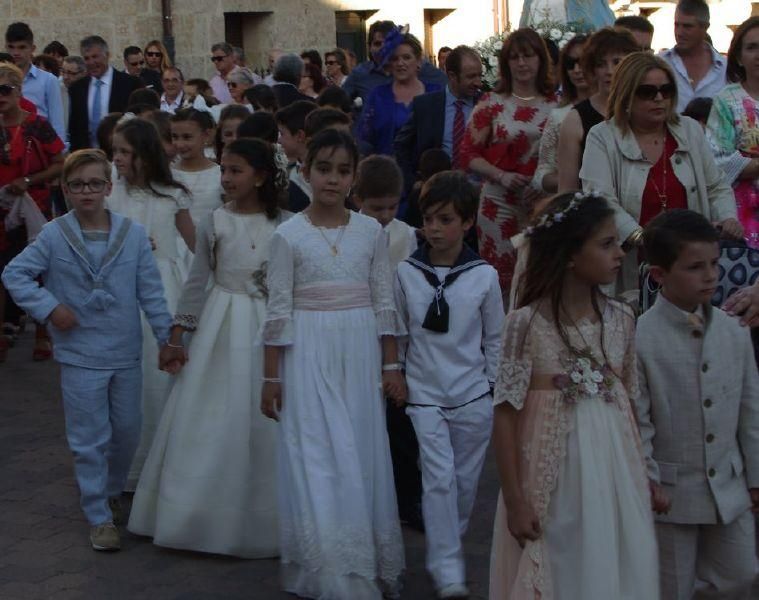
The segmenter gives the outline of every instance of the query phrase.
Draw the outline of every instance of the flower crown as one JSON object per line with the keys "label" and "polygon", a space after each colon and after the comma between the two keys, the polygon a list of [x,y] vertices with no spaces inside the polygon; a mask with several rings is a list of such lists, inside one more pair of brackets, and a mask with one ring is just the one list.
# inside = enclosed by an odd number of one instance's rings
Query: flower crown
{"label": "flower crown", "polygon": [[567,207],[559,211],[551,213],[544,213],[534,225],[527,227],[524,231],[524,235],[528,237],[533,236],[536,231],[549,228],[556,224],[563,222],[566,216],[571,212],[575,210],[585,201],[589,199],[599,199],[604,198],[600,193],[593,191],[588,192],[576,192],[574,196]]}

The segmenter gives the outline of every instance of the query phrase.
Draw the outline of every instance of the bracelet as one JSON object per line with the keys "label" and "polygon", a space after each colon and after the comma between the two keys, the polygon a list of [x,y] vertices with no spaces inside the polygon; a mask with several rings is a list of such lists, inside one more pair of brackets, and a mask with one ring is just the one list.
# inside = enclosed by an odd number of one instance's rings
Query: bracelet
{"label": "bracelet", "polygon": [[263,377],[262,380],[265,383],[280,383],[282,382],[281,378],[277,377],[271,378]]}
{"label": "bracelet", "polygon": [[403,368],[403,364],[397,362],[395,363],[382,364],[382,370],[383,372],[394,371],[401,371]]}
{"label": "bracelet", "polygon": [[638,228],[629,235],[629,236],[625,242],[629,245],[627,246],[635,247],[639,246],[643,236],[643,228]]}
{"label": "bracelet", "polygon": [[166,346],[170,348],[178,349],[182,349],[185,347],[182,345],[176,345],[169,342],[166,342]]}

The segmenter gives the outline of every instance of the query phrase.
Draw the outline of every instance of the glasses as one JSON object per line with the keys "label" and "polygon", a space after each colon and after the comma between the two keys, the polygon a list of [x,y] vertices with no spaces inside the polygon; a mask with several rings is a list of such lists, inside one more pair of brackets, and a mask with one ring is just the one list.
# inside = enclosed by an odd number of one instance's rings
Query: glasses
{"label": "glasses", "polygon": [[16,86],[8,84],[3,84],[1,85],[0,86],[0,96],[9,96],[16,88]]}
{"label": "glasses", "polygon": [[86,188],[95,193],[99,193],[103,191],[107,185],[107,181],[102,179],[94,179],[89,181],[77,180],[68,181],[67,186],[69,191],[76,194],[82,193]]}
{"label": "glasses", "polygon": [[237,82],[227,82],[227,87],[230,88],[237,88],[238,84]]}
{"label": "glasses", "polygon": [[210,57],[211,61],[216,62],[220,62],[225,59],[228,55],[223,55],[219,56],[212,56]]}
{"label": "glasses", "polygon": [[635,91],[636,97],[642,100],[651,101],[655,99],[660,93],[664,100],[672,98],[676,91],[676,85],[672,83],[668,83],[661,86],[657,86],[650,84],[643,84],[638,86]]}
{"label": "glasses", "polygon": [[146,52],[145,55],[149,57],[157,58],[161,58],[162,56],[162,52]]}
{"label": "glasses", "polygon": [[579,64],[580,58],[574,58],[570,56],[564,56],[564,64],[567,71],[572,71]]}
{"label": "glasses", "polygon": [[146,63],[145,62],[144,60],[141,60],[137,62],[129,62],[129,65],[134,68],[139,67],[137,66],[142,66]]}

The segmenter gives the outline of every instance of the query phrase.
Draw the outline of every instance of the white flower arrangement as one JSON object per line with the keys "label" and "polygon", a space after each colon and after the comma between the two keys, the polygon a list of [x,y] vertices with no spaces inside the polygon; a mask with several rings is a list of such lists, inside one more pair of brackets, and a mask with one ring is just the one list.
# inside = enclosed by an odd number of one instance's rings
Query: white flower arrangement
{"label": "white flower arrangement", "polygon": [[575,404],[584,397],[600,397],[607,402],[613,402],[614,372],[608,364],[601,364],[596,361],[588,347],[578,352],[573,358],[566,361],[566,373],[554,376],[553,381],[556,388],[561,391],[564,401],[570,404]]}

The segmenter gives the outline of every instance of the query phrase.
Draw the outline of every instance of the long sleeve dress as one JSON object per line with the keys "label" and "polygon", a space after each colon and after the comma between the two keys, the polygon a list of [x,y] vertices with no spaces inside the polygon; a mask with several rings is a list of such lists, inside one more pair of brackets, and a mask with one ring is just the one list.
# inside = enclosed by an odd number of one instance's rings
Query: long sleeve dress
{"label": "long sleeve dress", "polygon": [[[167,401],[135,493],[129,524],[131,532],[152,537],[156,545],[250,558],[278,556],[276,476],[273,465],[276,448],[277,426],[259,412],[263,358],[260,331],[265,316],[266,278],[270,241],[275,228],[288,214],[270,220],[263,214],[237,214],[222,206],[206,217],[199,231],[195,259],[177,309],[176,323],[195,331],[188,352],[190,359],[178,376]],[[209,277],[214,285],[208,290]]]}
{"label": "long sleeve dress", "polygon": [[392,468],[385,423],[385,406],[381,386],[381,335],[396,335],[400,326],[394,305],[385,234],[375,219],[351,212],[347,226],[337,229],[316,228],[302,212],[277,228],[272,240],[268,273],[269,291],[264,339],[266,344],[284,347],[281,369],[283,400],[279,431],[278,478],[283,586],[286,591],[306,597],[345,600],[381,599],[382,592],[395,590],[404,565],[404,552],[397,511]]}
{"label": "long sleeve dress", "polygon": [[509,532],[503,498],[499,497],[493,537],[490,573],[490,600],[598,600],[602,599],[655,600],[659,598],[657,547],[643,455],[631,400],[637,393],[636,356],[634,346],[634,319],[631,308],[614,301],[607,301],[601,322],[584,319],[567,330],[574,348],[590,347],[597,365],[607,364],[613,371],[607,382],[593,383],[574,396],[557,388],[555,376],[569,376],[577,363],[566,348],[553,322],[532,305],[509,312],[506,319],[500,369],[495,388],[495,405],[507,402],[518,411],[517,429],[520,477],[524,495],[540,520],[542,535],[535,541],[528,541],[522,550]]}

